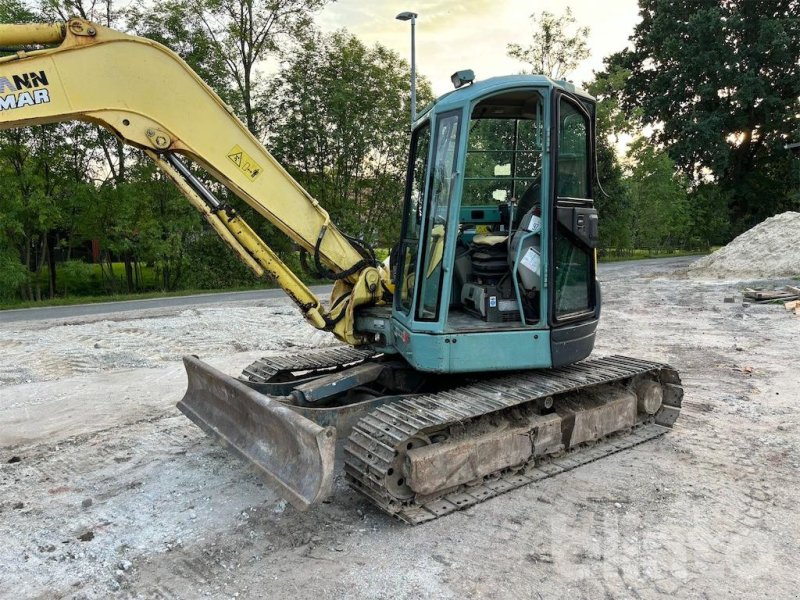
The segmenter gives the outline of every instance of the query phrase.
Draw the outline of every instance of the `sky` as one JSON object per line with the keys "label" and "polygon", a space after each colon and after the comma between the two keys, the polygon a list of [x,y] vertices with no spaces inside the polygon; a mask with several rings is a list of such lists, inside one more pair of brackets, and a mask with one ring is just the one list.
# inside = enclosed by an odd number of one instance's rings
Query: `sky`
{"label": "sky", "polygon": [[577,21],[576,26],[590,26],[589,45],[591,55],[568,78],[579,84],[592,79],[592,71],[601,69],[604,57],[625,47],[638,19],[637,0],[571,0],[567,2],[531,0],[338,0],[323,9],[317,16],[317,24],[327,33],[344,27],[368,44],[378,42],[396,51],[406,59],[410,59],[410,23],[394,20],[397,14],[406,10],[418,13],[416,28],[416,48],[418,72],[428,77],[437,96],[452,89],[449,76],[457,70],[473,69],[478,80],[519,72],[522,64],[506,55],[506,46],[510,42],[526,46],[534,27],[529,15],[546,10],[562,15],[565,6],[570,6]]}

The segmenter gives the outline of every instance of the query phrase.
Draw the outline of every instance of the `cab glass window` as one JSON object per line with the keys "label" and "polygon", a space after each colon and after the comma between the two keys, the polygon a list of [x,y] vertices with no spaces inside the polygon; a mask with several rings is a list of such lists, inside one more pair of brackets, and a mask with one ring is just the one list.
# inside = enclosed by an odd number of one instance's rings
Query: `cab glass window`
{"label": "cab glass window", "polygon": [[579,198],[589,198],[589,174],[588,153],[589,141],[588,122],[586,116],[571,103],[562,98],[560,105],[558,166],[557,181],[557,193],[558,197]]}
{"label": "cab glass window", "polygon": [[398,264],[394,266],[398,273],[397,282],[397,308],[406,314],[410,312],[414,294],[414,286],[417,270],[417,257],[418,251],[425,183],[431,135],[429,123],[427,122],[415,130],[412,140],[403,230],[403,236],[398,255]]}
{"label": "cab glass window", "polygon": [[[559,102],[559,121],[555,210],[557,214],[572,210],[575,206],[590,209],[593,205],[590,192],[590,132],[589,117],[568,99],[562,96]],[[554,248],[555,283],[554,288],[554,311],[556,320],[580,316],[593,310],[594,262],[592,249],[584,243],[558,218],[555,225]]]}
{"label": "cab glass window", "polygon": [[470,206],[498,204],[513,201],[530,204],[539,200],[539,183],[541,179],[542,147],[544,134],[543,119],[543,106],[539,94],[528,92],[517,92],[497,98],[492,98],[476,106],[470,124],[462,205]]}
{"label": "cab glass window", "polygon": [[457,179],[456,169],[460,116],[459,112],[441,115],[437,120],[434,153],[425,227],[423,270],[417,275],[420,282],[419,297],[417,303],[417,319],[428,321],[438,320],[442,279],[442,261],[447,238],[447,225],[450,206]]}

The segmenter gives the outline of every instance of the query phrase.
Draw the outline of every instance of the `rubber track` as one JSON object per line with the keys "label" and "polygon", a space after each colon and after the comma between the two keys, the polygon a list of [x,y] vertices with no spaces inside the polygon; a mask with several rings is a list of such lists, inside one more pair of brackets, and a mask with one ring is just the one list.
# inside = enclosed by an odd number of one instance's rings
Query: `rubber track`
{"label": "rubber track", "polygon": [[[498,377],[435,394],[408,397],[379,408],[360,420],[353,430],[345,446],[345,473],[348,483],[383,510],[410,524],[419,524],[467,507],[523,485],[552,476],[646,441],[667,431],[677,418],[683,393],[677,372],[667,365],[619,356],[612,356],[545,371],[533,371]],[[560,457],[538,461],[523,472],[499,472],[484,479],[482,484],[420,504],[413,500],[402,502],[393,497],[383,485],[388,470],[395,460],[395,448],[402,447],[410,438],[445,429],[453,425],[530,403],[538,399],[628,379],[646,373],[654,375],[665,387],[664,403],[653,422],[637,426],[630,434],[609,436],[603,442],[569,451]]]}
{"label": "rubber track", "polygon": [[287,372],[325,370],[359,363],[375,355],[374,351],[366,349],[360,349],[347,346],[338,346],[330,348],[307,350],[303,352],[273,357],[265,357],[254,362],[243,370],[242,377],[256,383],[267,383],[279,375]]}

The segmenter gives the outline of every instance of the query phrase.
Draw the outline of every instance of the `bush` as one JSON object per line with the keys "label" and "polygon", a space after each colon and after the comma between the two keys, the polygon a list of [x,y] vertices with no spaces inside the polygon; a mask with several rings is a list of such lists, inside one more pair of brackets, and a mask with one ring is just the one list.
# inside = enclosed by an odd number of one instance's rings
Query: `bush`
{"label": "bush", "polygon": [[76,295],[80,296],[85,295],[94,295],[99,293],[100,287],[100,281],[97,266],[78,260],[70,260],[57,265],[56,269],[57,275],[57,284],[59,292],[62,296]]}
{"label": "bush", "polygon": [[178,288],[201,289],[220,289],[255,285],[257,281],[256,277],[216,235],[209,231],[188,243],[185,249],[188,268]]}
{"label": "bush", "polygon": [[4,252],[0,251],[0,299],[5,300],[18,299],[20,286],[27,282],[28,272],[13,252]]}

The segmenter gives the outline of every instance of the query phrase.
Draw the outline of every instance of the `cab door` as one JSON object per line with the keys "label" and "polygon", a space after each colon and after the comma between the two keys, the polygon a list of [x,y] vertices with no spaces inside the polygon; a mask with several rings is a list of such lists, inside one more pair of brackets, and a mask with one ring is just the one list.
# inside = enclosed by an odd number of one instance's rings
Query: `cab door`
{"label": "cab door", "polygon": [[554,95],[554,138],[555,142],[551,192],[552,196],[550,255],[552,259],[550,267],[550,320],[553,327],[596,318],[598,310],[598,294],[595,282],[596,276],[595,251],[598,241],[598,217],[592,197],[592,186],[594,167],[593,116],[582,101],[571,95],[558,92]]}

